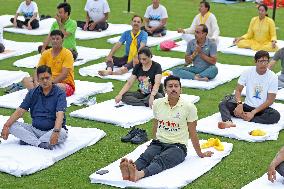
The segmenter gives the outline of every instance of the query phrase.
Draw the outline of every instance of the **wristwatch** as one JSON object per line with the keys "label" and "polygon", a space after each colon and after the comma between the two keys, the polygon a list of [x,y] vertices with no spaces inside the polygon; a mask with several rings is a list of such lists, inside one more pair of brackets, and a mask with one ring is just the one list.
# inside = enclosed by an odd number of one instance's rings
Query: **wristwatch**
{"label": "wristwatch", "polygon": [[242,101],[237,101],[237,105],[243,104],[242,103]]}
{"label": "wristwatch", "polygon": [[60,131],[60,129],[55,128],[54,127],[53,132],[59,133]]}

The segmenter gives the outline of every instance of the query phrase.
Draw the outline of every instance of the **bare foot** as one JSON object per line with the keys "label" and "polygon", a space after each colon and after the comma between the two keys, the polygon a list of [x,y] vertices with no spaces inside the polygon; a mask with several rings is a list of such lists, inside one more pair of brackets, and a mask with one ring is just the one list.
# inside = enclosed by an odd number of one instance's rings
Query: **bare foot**
{"label": "bare foot", "polygon": [[194,78],[196,80],[200,81],[204,81],[208,82],[210,80],[206,77],[200,77],[199,73],[198,75],[197,73]]}
{"label": "bare foot", "polygon": [[102,76],[112,75],[113,71],[109,70],[102,70],[98,71],[98,73],[101,77]]}
{"label": "bare foot", "polygon": [[137,171],[135,163],[131,160],[130,159],[128,164],[129,176],[130,174],[129,179],[130,181],[135,182],[138,180],[139,180],[138,175],[138,169]]}
{"label": "bare foot", "polygon": [[218,122],[218,128],[220,129],[224,129],[232,127],[236,127],[236,126],[233,122],[229,121],[225,121],[227,122]]}
{"label": "bare foot", "polygon": [[127,158],[122,158],[121,162],[120,163],[120,168],[123,180],[129,180],[130,178],[130,176],[128,168],[128,162]]}

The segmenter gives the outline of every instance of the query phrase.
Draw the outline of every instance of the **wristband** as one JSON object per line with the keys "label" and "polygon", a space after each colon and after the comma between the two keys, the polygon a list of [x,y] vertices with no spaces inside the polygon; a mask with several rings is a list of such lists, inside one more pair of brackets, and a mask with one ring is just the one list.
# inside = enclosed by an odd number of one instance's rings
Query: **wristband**
{"label": "wristband", "polygon": [[54,127],[53,132],[58,133],[60,132],[60,129],[55,128]]}
{"label": "wristband", "polygon": [[237,105],[243,104],[242,103],[242,101],[237,101]]}

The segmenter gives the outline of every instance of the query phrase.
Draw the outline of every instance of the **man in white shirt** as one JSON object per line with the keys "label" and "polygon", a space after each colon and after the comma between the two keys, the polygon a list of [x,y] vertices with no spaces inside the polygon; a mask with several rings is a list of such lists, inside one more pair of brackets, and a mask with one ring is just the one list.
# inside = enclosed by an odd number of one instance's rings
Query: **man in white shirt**
{"label": "man in white shirt", "polygon": [[218,40],[220,33],[216,17],[210,11],[210,5],[209,3],[205,1],[201,1],[200,3],[199,10],[200,13],[196,15],[190,27],[191,28],[186,29],[178,28],[177,32],[185,34],[183,36],[183,38],[184,40],[189,41],[193,39],[194,37],[194,35],[187,35],[190,34],[194,34],[196,27],[201,24],[205,24],[206,25],[208,29],[208,33],[207,37],[212,40],[215,41],[216,45],[218,45]]}
{"label": "man in white shirt", "polygon": [[85,31],[102,31],[107,29],[108,28],[108,24],[107,21],[110,10],[107,0],[87,0],[84,10],[86,11],[86,21],[77,21],[77,26],[81,28]]}
{"label": "man in white shirt", "polygon": [[145,24],[141,29],[147,32],[148,34],[148,36],[160,37],[166,35],[166,27],[165,27],[167,22],[168,16],[166,8],[162,5],[160,4],[160,0],[152,0],[152,5],[148,6],[147,8],[144,16]]}
{"label": "man in white shirt", "polygon": [[[265,124],[273,124],[278,122],[280,118],[280,115],[278,111],[270,107],[274,103],[275,99],[278,89],[278,81],[277,77],[275,73],[268,69],[269,57],[269,53],[265,51],[261,50],[256,53],[254,58],[255,60],[256,66],[245,71],[240,77],[235,92],[235,96],[230,96],[222,101],[219,105],[219,110],[223,121],[218,123],[218,127],[221,129],[237,126],[231,121],[231,116],[237,117],[242,119],[246,121]],[[241,92],[246,85],[246,96],[244,104],[241,100]]]}
{"label": "man in white shirt", "polygon": [[[25,28],[29,30],[39,28],[39,16],[38,7],[36,3],[34,1],[30,0],[26,0],[22,2],[18,8],[18,9],[14,18],[12,18],[9,20],[13,23],[14,27],[23,28]],[[20,14],[23,14],[25,21],[22,21],[17,19]]]}
{"label": "man in white shirt", "polygon": [[0,22],[0,53],[3,53],[5,50],[4,42],[3,37],[3,27]]}

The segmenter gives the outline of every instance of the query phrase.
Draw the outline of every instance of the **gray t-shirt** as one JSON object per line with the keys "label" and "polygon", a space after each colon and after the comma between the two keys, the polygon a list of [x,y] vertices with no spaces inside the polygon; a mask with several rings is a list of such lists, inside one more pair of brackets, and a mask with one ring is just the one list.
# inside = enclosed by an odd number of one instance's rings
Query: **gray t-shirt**
{"label": "gray t-shirt", "polygon": [[[207,38],[203,46],[202,47],[202,52],[206,54],[208,56],[213,57],[211,56],[216,56],[217,52],[217,48],[216,43],[212,41]],[[208,63],[202,59],[199,55],[196,55],[194,59],[193,60],[193,65],[196,67],[205,69],[212,65],[213,64]],[[188,55],[190,55],[195,51],[197,42],[195,38],[188,43],[186,53]]]}
{"label": "gray t-shirt", "polygon": [[284,74],[284,48],[282,48],[276,52],[273,58],[273,60],[277,61],[280,60],[281,60],[281,65],[282,69],[281,73]]}

